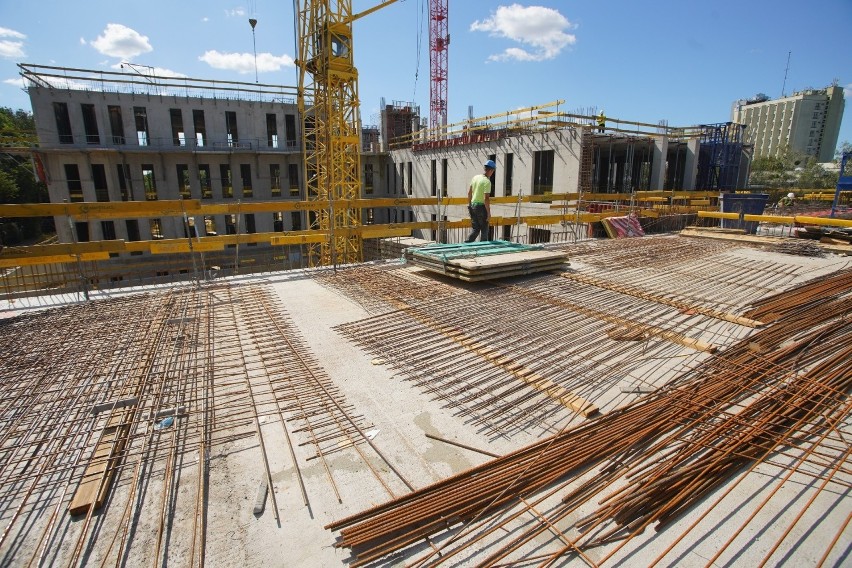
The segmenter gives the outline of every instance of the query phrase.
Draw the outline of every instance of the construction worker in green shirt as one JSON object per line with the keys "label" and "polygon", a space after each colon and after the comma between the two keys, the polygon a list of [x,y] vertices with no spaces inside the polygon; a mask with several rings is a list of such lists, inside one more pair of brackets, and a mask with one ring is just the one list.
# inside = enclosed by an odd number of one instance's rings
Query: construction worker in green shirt
{"label": "construction worker in green shirt", "polygon": [[471,217],[472,231],[465,242],[474,242],[479,235],[481,242],[489,239],[490,200],[491,182],[496,166],[495,162],[489,159],[484,164],[484,174],[478,174],[472,178],[468,192],[468,209]]}
{"label": "construction worker in green shirt", "polygon": [[598,130],[599,133],[603,133],[605,129],[606,119],[606,117],[603,110],[601,110],[597,118]]}

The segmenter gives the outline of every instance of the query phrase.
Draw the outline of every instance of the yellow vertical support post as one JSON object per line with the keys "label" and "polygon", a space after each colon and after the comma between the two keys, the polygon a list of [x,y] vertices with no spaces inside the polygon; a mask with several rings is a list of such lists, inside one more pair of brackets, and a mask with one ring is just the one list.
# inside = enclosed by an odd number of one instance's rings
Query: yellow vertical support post
{"label": "yellow vertical support post", "polygon": [[357,229],[361,226],[360,209],[353,208],[353,200],[360,198],[360,153],[357,76],[352,53],[352,17],[350,0],[298,0],[299,50],[297,64],[299,71],[298,104],[302,122],[304,176],[308,200],[328,201],[328,208],[319,210],[310,222],[310,229],[322,231],[330,236],[326,241],[309,245],[309,262],[311,266],[359,262],[362,258],[361,236]]}

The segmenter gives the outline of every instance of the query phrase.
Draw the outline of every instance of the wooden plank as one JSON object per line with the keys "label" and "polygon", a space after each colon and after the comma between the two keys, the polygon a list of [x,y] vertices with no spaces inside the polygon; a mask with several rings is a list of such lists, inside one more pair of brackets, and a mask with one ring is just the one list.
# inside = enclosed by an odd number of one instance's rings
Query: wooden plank
{"label": "wooden plank", "polygon": [[0,258],[4,259],[17,258],[34,258],[40,256],[73,255],[85,253],[100,252],[121,252],[125,251],[125,241],[121,240],[103,240],[89,242],[60,244],[36,245],[25,247],[18,247],[14,249],[6,248]]}
{"label": "wooden plank", "polygon": [[411,229],[400,228],[396,229],[386,229],[380,228],[375,230],[365,227],[361,229],[361,234],[362,238],[378,238],[401,237],[406,237],[411,236]]}
{"label": "wooden plank", "polygon": [[127,421],[132,415],[132,411],[113,411],[97,443],[91,458],[72,499],[68,509],[70,515],[78,515],[87,513],[91,508],[99,509],[103,504],[115,473],[115,468],[126,444],[129,432]]}
{"label": "wooden plank", "polygon": [[170,240],[150,241],[150,253],[155,254],[184,253],[218,251],[224,250],[224,243],[220,241],[202,240],[193,240],[192,245],[185,239],[168,239]]}
{"label": "wooden plank", "polygon": [[312,234],[300,234],[275,236],[270,238],[270,244],[274,246],[297,245],[311,243],[321,243],[328,240],[328,235],[325,233],[316,233]]}
{"label": "wooden plank", "polygon": [[93,252],[91,253],[83,253],[79,255],[73,254],[44,256],[40,256],[29,258],[0,258],[0,268],[9,268],[23,266],[30,266],[46,264],[52,264],[71,263],[79,261],[93,261],[108,260],[111,254],[107,252]]}

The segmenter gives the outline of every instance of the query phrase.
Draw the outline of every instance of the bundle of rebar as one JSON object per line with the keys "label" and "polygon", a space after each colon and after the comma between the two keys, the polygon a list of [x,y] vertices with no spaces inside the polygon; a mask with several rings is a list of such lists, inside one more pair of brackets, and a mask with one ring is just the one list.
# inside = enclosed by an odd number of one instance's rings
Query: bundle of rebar
{"label": "bundle of rebar", "polygon": [[825,256],[823,249],[817,243],[803,240],[785,240],[769,247],[772,251],[787,254],[803,256],[810,256],[821,257]]}
{"label": "bundle of rebar", "polygon": [[[603,462],[608,462],[600,477],[565,497],[564,515],[591,499],[618,477],[631,473],[631,485],[576,527],[594,535],[584,546],[606,543],[618,533],[632,534],[655,522],[667,522],[694,505],[748,463],[765,459],[770,453],[825,428],[815,418],[847,413],[846,397],[852,378],[848,365],[852,343],[848,299],[852,281],[841,279],[806,287],[807,291],[789,297],[811,305],[805,316],[793,306],[772,326],[760,331],[634,405],[615,412],[422,489],[415,493],[330,524],[327,528],[341,531],[337,546],[351,548],[357,559],[354,565],[365,564],[452,526],[473,526],[476,519],[493,519],[493,514],[570,476],[574,478]],[[521,536],[481,564],[489,566],[545,529],[545,522],[526,538]],[[441,549],[443,562],[464,547],[452,538]],[[578,546],[573,544],[554,554],[554,558]],[[612,521],[616,526],[604,531],[604,524]],[[433,551],[422,564],[437,556]],[[549,518],[548,527],[558,519]],[[650,466],[662,456],[667,458]]]}

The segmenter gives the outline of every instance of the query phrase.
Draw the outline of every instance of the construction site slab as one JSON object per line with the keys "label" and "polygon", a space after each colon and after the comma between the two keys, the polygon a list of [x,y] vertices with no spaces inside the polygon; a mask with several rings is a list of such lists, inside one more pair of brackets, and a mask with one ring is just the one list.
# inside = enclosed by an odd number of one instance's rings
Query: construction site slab
{"label": "construction site slab", "polygon": [[[638,239],[568,242],[556,250],[571,257],[571,272],[475,283],[434,277],[429,271],[400,260],[210,280],[193,284],[93,292],[90,301],[44,296],[0,305],[0,376],[1,506],[0,566],[284,566],[291,568],[514,565],[623,566],[844,565],[852,548],[850,436],[848,353],[852,330],[844,312],[852,292],[852,259],[783,254],[747,243],[648,236]],[[111,411],[91,412],[109,401],[122,415],[125,443],[107,448]],[[103,502],[69,512],[76,490],[89,487]],[[721,312],[767,323],[759,329],[713,316]],[[716,353],[696,349],[672,336],[715,345]]]}

